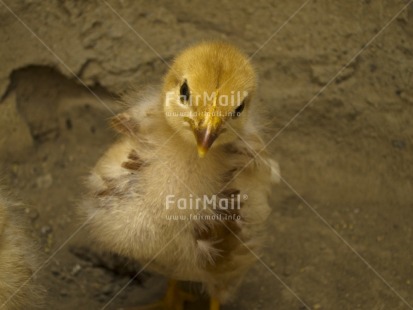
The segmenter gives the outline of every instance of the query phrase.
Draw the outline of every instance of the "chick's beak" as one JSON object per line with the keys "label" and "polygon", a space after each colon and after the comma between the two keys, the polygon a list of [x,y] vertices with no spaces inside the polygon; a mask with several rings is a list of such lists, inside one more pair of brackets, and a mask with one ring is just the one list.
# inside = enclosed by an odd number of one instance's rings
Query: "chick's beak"
{"label": "chick's beak", "polygon": [[215,141],[219,134],[220,128],[220,122],[213,124],[209,124],[208,123],[206,127],[201,127],[194,130],[195,138],[196,136],[197,144],[198,154],[200,158],[203,158],[212,145],[214,141]]}

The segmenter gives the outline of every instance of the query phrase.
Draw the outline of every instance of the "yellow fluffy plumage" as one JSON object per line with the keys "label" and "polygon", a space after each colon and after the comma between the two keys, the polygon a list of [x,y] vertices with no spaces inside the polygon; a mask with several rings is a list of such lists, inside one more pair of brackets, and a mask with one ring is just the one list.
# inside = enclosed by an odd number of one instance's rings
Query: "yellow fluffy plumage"
{"label": "yellow fluffy plumage", "polygon": [[18,217],[18,205],[12,203],[4,198],[4,196],[0,191],[0,308],[6,310],[23,309],[29,306],[35,306],[39,301],[39,288],[34,282],[32,276],[37,265],[36,252],[30,240],[25,235],[25,229]]}
{"label": "yellow fluffy plumage", "polygon": [[[90,193],[81,206],[81,212],[87,218],[91,236],[107,249],[137,260],[151,269],[173,279],[201,282],[213,299],[210,309],[217,309],[218,302],[226,302],[233,296],[244,274],[257,258],[251,251],[259,255],[262,240],[265,236],[264,223],[270,211],[268,200],[271,183],[278,171],[277,165],[265,151],[257,157],[253,157],[264,145],[257,127],[249,113],[256,84],[256,75],[246,56],[233,46],[225,43],[203,43],[184,50],[175,60],[165,78],[162,89],[139,99],[132,94],[124,99],[131,107],[123,113],[113,118],[112,125],[121,135],[119,141],[110,148],[93,169],[88,182]],[[227,209],[207,204],[195,207],[197,201],[205,197],[215,197],[215,203],[229,202],[237,207]]]}

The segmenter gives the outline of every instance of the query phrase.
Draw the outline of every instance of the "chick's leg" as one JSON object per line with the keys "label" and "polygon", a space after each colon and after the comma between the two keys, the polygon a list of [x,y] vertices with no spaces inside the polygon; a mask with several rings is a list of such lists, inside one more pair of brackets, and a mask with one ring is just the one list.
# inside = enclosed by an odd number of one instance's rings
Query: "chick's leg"
{"label": "chick's leg", "polygon": [[167,291],[163,299],[159,301],[152,304],[130,308],[127,308],[127,310],[184,310],[184,304],[187,302],[195,301],[196,297],[195,296],[180,289],[176,280],[170,280],[168,286]]}
{"label": "chick's leg", "polygon": [[187,302],[192,302],[196,300],[196,297],[193,295],[180,289],[176,280],[170,280],[168,287],[167,292],[163,300],[166,309],[183,310],[184,308],[184,304]]}
{"label": "chick's leg", "polygon": [[210,310],[219,310],[220,308],[220,304],[218,300],[219,299],[217,299],[213,297],[211,297],[210,302]]}

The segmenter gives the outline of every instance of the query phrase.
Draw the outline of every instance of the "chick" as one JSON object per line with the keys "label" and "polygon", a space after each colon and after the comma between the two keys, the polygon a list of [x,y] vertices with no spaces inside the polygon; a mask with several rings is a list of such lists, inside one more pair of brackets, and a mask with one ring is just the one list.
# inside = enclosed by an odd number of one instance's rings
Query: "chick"
{"label": "chick", "polygon": [[[86,218],[91,236],[106,249],[137,260],[147,268],[176,280],[201,282],[211,298],[210,309],[218,310],[220,304],[229,301],[233,296],[245,273],[256,260],[260,252],[262,241],[265,236],[264,223],[269,213],[268,198],[272,181],[278,174],[277,165],[265,151],[257,157],[253,156],[265,146],[257,128],[252,107],[252,99],[256,86],[256,75],[246,56],[232,45],[218,42],[206,42],[186,49],[176,58],[164,79],[162,90],[139,98],[135,95],[130,95],[124,99],[130,108],[112,119],[112,125],[122,136],[101,158],[88,178],[89,193],[80,209]],[[176,284],[173,280],[162,305],[169,308],[182,309],[182,303],[187,296],[176,289]]]}
{"label": "chick", "polygon": [[32,276],[37,265],[37,260],[35,256],[35,250],[30,242],[25,236],[25,228],[21,224],[16,213],[16,209],[17,205],[7,201],[0,192],[0,309],[23,309],[29,306],[35,306],[39,301],[39,288],[33,281]]}

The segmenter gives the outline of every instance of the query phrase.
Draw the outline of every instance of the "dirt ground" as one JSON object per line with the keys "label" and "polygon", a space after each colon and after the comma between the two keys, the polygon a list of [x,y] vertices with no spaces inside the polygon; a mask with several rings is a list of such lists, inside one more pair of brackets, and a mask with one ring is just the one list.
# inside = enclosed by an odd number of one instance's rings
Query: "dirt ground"
{"label": "dirt ground", "polygon": [[[24,203],[33,238],[39,244],[42,263],[37,280],[48,291],[43,309],[113,309],[145,303],[161,295],[165,287],[165,278],[145,273],[133,278],[138,266],[93,250],[76,216],[75,208],[84,191],[83,179],[102,153],[117,137],[107,126],[107,119],[122,107],[116,103],[119,94],[131,86],[159,83],[167,67],[160,57],[169,62],[178,50],[204,39],[222,39],[238,45],[250,55],[259,75],[260,83],[255,102],[268,109],[272,120],[266,129],[273,138],[269,148],[280,165],[284,181],[274,189],[268,230],[270,235],[263,257],[248,274],[234,301],[222,309],[312,309],[413,309],[413,4],[403,9],[408,2],[374,0],[324,1],[187,1],[113,1],[107,2],[84,1],[0,1],[0,137],[1,181],[17,199]],[[187,309],[208,309],[205,297]]]}

